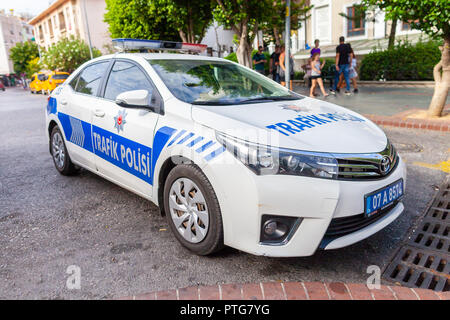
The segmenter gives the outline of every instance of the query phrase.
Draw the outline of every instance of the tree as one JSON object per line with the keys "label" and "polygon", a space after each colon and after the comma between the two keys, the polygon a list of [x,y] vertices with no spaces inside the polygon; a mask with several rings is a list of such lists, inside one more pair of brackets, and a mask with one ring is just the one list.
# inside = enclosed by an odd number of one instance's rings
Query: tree
{"label": "tree", "polygon": [[37,57],[33,59],[32,58],[29,62],[28,60],[26,71],[27,78],[31,78],[31,76],[35,73],[39,72],[42,68],[42,64],[40,63],[40,59],[41,58]]}
{"label": "tree", "polygon": [[204,0],[159,0],[160,6],[166,7],[168,11],[168,15],[169,23],[177,29],[181,39],[183,42],[194,43],[200,43],[204,36],[207,28],[210,26],[213,18],[212,11],[212,2]]}
{"label": "tree", "polygon": [[383,5],[386,9],[386,18],[391,18],[396,17],[401,21],[410,22],[411,27],[424,32],[434,38],[443,39],[443,44],[441,51],[441,60],[434,68],[433,73],[435,81],[435,88],[433,97],[428,110],[428,116],[441,116],[448,94],[450,82],[450,1],[446,0],[423,0],[419,1],[411,0],[365,0],[363,1],[373,5]]}
{"label": "tree", "polygon": [[[377,5],[370,4],[369,1],[364,1],[359,4],[353,4],[354,12],[354,16],[348,16],[347,13],[338,13],[342,16],[349,20],[355,21],[359,21],[363,19],[370,22],[375,22],[378,14],[382,12],[381,10],[386,11],[387,3],[390,1],[386,1],[383,3],[377,1]],[[391,26],[388,43],[388,49],[393,49],[395,44],[396,32],[397,24],[399,19],[393,14],[391,21],[392,21]]]}
{"label": "tree", "polygon": [[39,50],[37,44],[34,42],[28,41],[26,42],[20,42],[10,49],[10,58],[13,62],[14,71],[19,75],[27,72],[27,66],[30,60],[32,60],[39,56]]}
{"label": "tree", "polygon": [[217,0],[217,5],[213,12],[214,19],[227,27],[229,27],[237,34],[239,43],[238,48],[236,52],[239,63],[250,68],[252,65],[251,56],[252,42],[257,33],[260,23],[263,22],[268,21],[273,13],[273,0]]}
{"label": "tree", "polygon": [[104,15],[104,20],[109,26],[109,30],[111,34],[112,38],[128,38],[151,39],[159,39],[175,41],[179,41],[180,37],[177,27],[172,23],[168,7],[160,4],[167,1],[135,0],[106,0],[106,12]]}
{"label": "tree", "polygon": [[[268,21],[262,24],[261,28],[265,33],[272,34],[276,44],[279,45],[281,44],[281,37],[280,35],[285,28],[286,0],[274,0],[273,5],[272,14],[268,16]],[[304,21],[309,17],[308,14],[313,6],[308,4],[310,2],[306,0],[301,0],[297,1],[291,1],[291,29],[293,30],[300,29]]]}
{"label": "tree", "polygon": [[[82,64],[90,59],[90,54],[89,47],[83,40],[77,39],[72,36],[71,38],[65,38],[59,41],[48,48],[47,52],[43,53],[42,62],[49,70],[59,70],[68,72],[72,72]],[[97,57],[101,55],[101,52],[97,49],[93,47],[93,56]]]}

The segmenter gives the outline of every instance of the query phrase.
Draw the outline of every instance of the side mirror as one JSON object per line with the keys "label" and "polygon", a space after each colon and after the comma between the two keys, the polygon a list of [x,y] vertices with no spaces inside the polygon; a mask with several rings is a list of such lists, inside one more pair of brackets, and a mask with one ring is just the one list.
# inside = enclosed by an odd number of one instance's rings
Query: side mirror
{"label": "side mirror", "polygon": [[127,91],[120,94],[116,97],[115,103],[119,105],[120,106],[128,108],[148,108],[152,109],[149,105],[149,92],[146,90],[134,90],[132,91]]}

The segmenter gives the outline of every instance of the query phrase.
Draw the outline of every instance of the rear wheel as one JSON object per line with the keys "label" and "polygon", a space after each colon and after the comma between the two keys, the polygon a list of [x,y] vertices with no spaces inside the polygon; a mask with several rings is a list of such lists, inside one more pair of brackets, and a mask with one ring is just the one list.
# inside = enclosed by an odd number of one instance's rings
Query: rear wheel
{"label": "rear wheel", "polygon": [[178,241],[184,246],[195,253],[201,255],[207,255],[216,252],[223,248],[223,229],[221,213],[218,201],[214,191],[209,181],[202,171],[195,165],[182,164],[175,167],[169,174],[166,181],[164,189],[164,202],[168,224]]}
{"label": "rear wheel", "polygon": [[52,129],[50,140],[52,157],[56,168],[62,175],[72,175],[78,171],[77,167],[73,164],[67,151],[63,138],[62,134],[57,125]]}

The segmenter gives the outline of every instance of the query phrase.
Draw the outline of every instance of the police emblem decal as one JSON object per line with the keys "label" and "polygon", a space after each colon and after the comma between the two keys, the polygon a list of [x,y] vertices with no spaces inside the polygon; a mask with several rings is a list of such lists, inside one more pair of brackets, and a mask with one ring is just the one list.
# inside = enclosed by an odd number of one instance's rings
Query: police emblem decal
{"label": "police emblem decal", "polygon": [[123,110],[119,110],[118,114],[114,118],[115,123],[114,126],[117,130],[118,133],[124,130],[124,125],[126,122],[125,118],[127,114],[125,109],[121,109]]}
{"label": "police emblem decal", "polygon": [[302,107],[295,105],[290,105],[284,104],[280,106],[282,109],[294,111],[298,113],[301,112],[308,112],[311,110],[303,106]]}

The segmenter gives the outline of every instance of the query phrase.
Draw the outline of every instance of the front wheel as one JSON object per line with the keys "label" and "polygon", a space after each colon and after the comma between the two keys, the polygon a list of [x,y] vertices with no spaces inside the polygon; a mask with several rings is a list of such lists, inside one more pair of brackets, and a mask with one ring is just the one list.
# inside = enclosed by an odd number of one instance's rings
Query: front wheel
{"label": "front wheel", "polygon": [[72,175],[78,171],[76,166],[72,162],[66,148],[63,138],[62,134],[57,125],[52,130],[50,138],[51,152],[54,163],[57,170],[63,175]]}
{"label": "front wheel", "polygon": [[164,203],[168,223],[173,233],[179,242],[184,246],[195,253],[201,255],[207,255],[218,251],[223,248],[223,227],[220,207],[214,191],[209,181],[202,171],[195,165],[182,164],[175,167],[168,175],[164,188]]}

